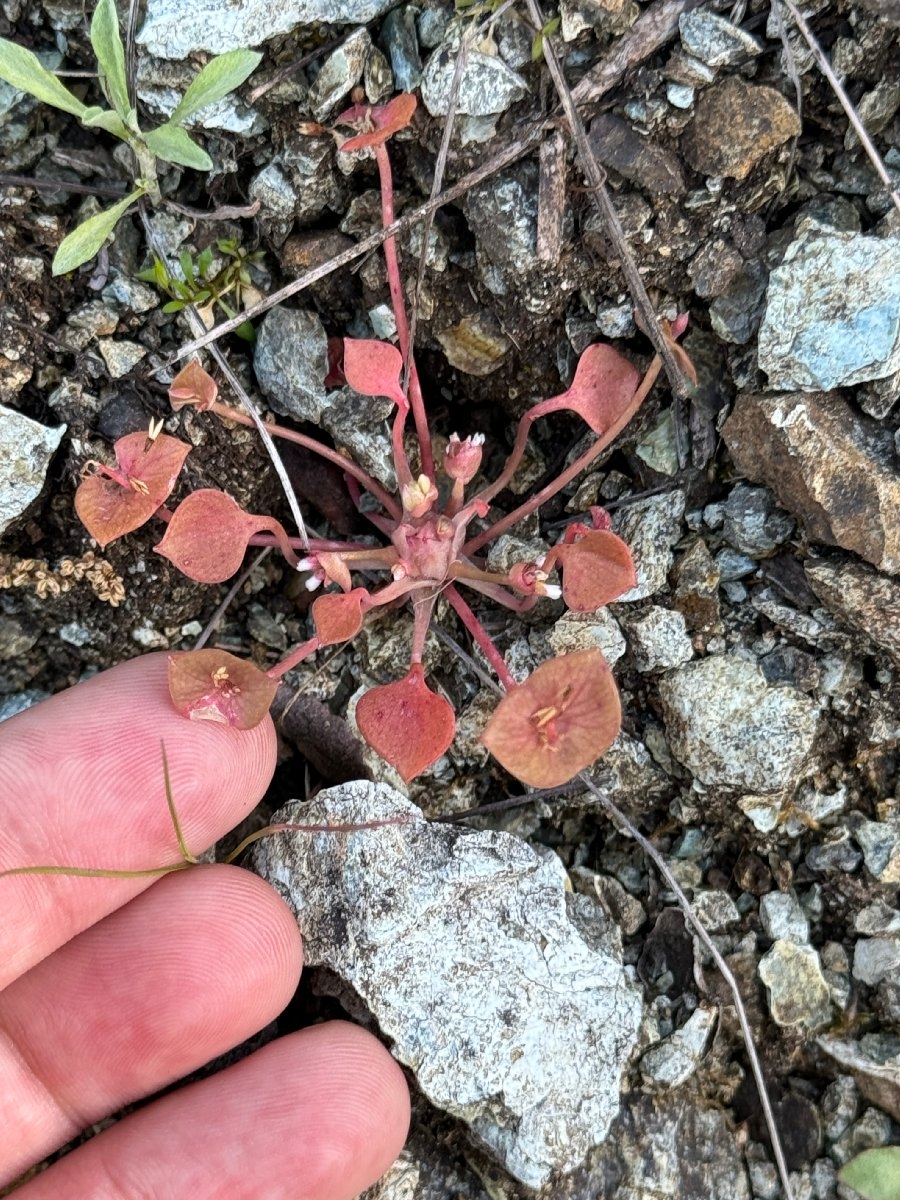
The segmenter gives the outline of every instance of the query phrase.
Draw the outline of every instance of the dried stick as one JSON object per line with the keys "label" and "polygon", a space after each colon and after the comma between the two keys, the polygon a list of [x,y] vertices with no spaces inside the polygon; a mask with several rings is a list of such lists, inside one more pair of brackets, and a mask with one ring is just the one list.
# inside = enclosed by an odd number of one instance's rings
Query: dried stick
{"label": "dried stick", "polygon": [[900,213],[900,197],[878,151],[871,140],[861,120],[838,77],[834,72],[827,56],[822,49],[802,14],[792,0],[783,0],[790,13],[795,24],[808,45],[818,65],[848,117],[851,125],[879,177],[884,184],[895,207]]}
{"label": "dried stick", "polygon": [[607,55],[591,68],[571,92],[576,105],[583,106],[598,100],[615,86],[626,72],[647,59],[677,34],[680,15],[698,7],[704,0],[658,0],[644,10],[627,32],[621,36]]}
{"label": "dried stick", "polygon": [[749,1021],[736,979],[660,853],[652,843],[640,833],[623,812],[601,791],[586,773],[582,772],[578,778],[594,796],[619,829],[635,840],[643,852],[654,864],[673,894],[687,921],[709,953],[731,992],[766,1123],[784,1194],[784,1200],[794,1200],[788,1168]]}
{"label": "dried stick", "polygon": [[253,572],[271,552],[272,546],[265,546],[253,559],[237,577],[199,635],[194,646],[195,651],[203,648],[224,617],[233,600]]}
{"label": "dried stick", "polygon": [[[657,318],[620,222],[605,185],[605,176],[598,165],[591,148],[571,90],[564,77],[552,45],[552,39],[548,37],[544,39],[544,58],[551,75],[575,141],[579,159],[596,205],[606,225],[608,233],[618,253],[631,296],[644,321],[647,334],[663,363],[673,394],[680,397],[686,394],[684,377],[660,328]],[[537,28],[542,29],[546,22],[537,0],[527,0],[527,7]]]}

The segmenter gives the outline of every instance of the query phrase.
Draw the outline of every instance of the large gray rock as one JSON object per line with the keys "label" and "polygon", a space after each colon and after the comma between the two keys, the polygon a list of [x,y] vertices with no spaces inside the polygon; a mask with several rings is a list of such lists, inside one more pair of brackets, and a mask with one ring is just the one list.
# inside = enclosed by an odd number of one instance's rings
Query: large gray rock
{"label": "large gray rock", "polygon": [[273,820],[318,823],[399,822],[350,833],[284,834],[266,838],[256,849],[253,868],[282,894],[296,915],[304,936],[306,964],[335,972],[373,1014],[398,1059],[412,1069],[422,1090],[435,1105],[463,1119],[510,1173],[529,1186],[538,1187],[555,1171],[573,1170],[605,1136],[619,1108],[620,1075],[635,1041],[641,1010],[639,995],[612,949],[586,943],[568,918],[563,873],[512,835],[426,823],[416,807],[386,785],[359,781],[323,791],[311,805],[290,804]]}
{"label": "large gray rock", "polygon": [[357,463],[390,490],[396,487],[389,430],[386,423],[393,411],[393,402],[385,398],[362,396],[349,387],[325,391],[323,382],[328,371],[327,335],[317,315],[311,311],[276,308],[266,314],[259,331],[254,354],[254,370],[261,389],[276,412],[321,427],[332,436],[338,446],[347,449]]}
{"label": "large gray rock", "polygon": [[[526,82],[499,57],[469,48],[456,103],[456,112],[461,116],[484,117],[504,112],[510,105],[527,94]],[[428,61],[421,81],[423,101],[431,116],[443,116],[448,112],[459,47],[458,35],[453,35],[447,43],[433,52]]]}
{"label": "large gray rock", "polygon": [[0,405],[0,535],[22,514],[41,492],[51,460],[66,430],[66,426],[46,427],[15,410]]}
{"label": "large gray rock", "polygon": [[316,422],[325,401],[324,380],[328,372],[327,336],[318,315],[308,310],[291,310],[279,307],[267,313],[260,327],[254,353],[254,370],[260,386],[274,411],[304,421]]}
{"label": "large gray rock", "polygon": [[661,681],[659,689],[671,753],[703,784],[754,793],[774,792],[789,786],[796,778],[814,742],[817,726],[817,707],[814,701],[791,687],[769,688],[757,664],[732,655],[718,655],[676,669]]}
{"label": "large gray rock", "polygon": [[257,46],[275,36],[288,33],[300,25],[317,23],[366,24],[391,7],[393,0],[287,0],[276,5],[267,0],[240,0],[239,4],[224,4],[219,0],[197,0],[188,6],[180,0],[148,0],[145,18],[136,40],[151,54],[159,58],[182,59],[195,50],[205,50],[217,54],[232,50]]}
{"label": "large gray rock", "polygon": [[770,387],[781,390],[816,391],[887,378],[900,370],[900,238],[881,238],[833,228],[808,220],[801,222],[796,240],[789,246],[782,263],[770,276],[765,316],[759,331],[759,366],[767,373]]}

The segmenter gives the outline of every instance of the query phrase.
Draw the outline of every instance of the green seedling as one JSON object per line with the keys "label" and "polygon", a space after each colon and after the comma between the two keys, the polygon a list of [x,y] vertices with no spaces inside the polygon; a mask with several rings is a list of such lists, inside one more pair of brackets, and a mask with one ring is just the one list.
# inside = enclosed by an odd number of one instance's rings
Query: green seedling
{"label": "green seedling", "polygon": [[884,1146],[863,1151],[844,1165],[838,1173],[838,1178],[841,1183],[852,1188],[867,1200],[900,1200],[900,1146]]}
{"label": "green seedling", "polygon": [[[163,776],[166,801],[180,856],[179,860],[166,865],[137,869],[124,869],[62,865],[39,865],[15,867],[0,871],[0,878],[28,875],[50,875],[87,878],[113,878],[126,879],[159,877],[200,865],[202,860],[192,853],[187,846],[174,799],[166,754],[164,745],[162,751]],[[252,844],[266,836],[281,833],[299,833],[310,834],[321,833],[344,834],[390,825],[402,824],[409,820],[405,815],[370,822],[321,824],[279,823],[266,826],[246,836],[221,862],[231,864],[237,861]]]}
{"label": "green seedling", "polygon": [[[213,273],[214,250],[209,245],[195,257],[185,250],[178,257],[182,277],[171,274],[164,262],[155,255],[152,266],[138,274],[137,279],[151,283],[172,299],[162,307],[163,313],[175,313],[190,305],[194,305],[206,329],[212,328],[214,311],[217,307],[229,318],[260,300],[262,295],[253,283],[251,268],[260,264],[264,256],[264,250],[250,251],[239,245],[235,238],[223,238],[216,241],[218,252],[226,257],[226,264]],[[246,341],[254,342],[255,331],[251,321],[244,321],[234,332]]]}
{"label": "green seedling", "polygon": [[53,275],[65,274],[95,257],[121,217],[145,195],[155,206],[162,202],[157,175],[157,160],[200,170],[212,170],[213,163],[206,152],[190,137],[183,126],[198,110],[218,101],[240,86],[257,66],[263,56],[251,50],[233,50],[209,61],[193,80],[166,123],[146,132],[139,127],[137,110],[129,94],[125,58],[115,0],[98,0],[90,26],[91,44],[96,57],[101,90],[110,108],[85,104],[42,65],[34,53],[7,39],[0,39],[0,79],[46,103],[76,116],[85,127],[102,129],[123,141],[134,154],[134,189],[120,201],[83,222],[61,242],[52,263]]}

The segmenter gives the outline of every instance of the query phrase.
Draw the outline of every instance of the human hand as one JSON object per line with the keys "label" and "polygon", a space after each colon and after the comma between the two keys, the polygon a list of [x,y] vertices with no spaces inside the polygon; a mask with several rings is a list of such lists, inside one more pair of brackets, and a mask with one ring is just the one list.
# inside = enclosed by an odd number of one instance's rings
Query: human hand
{"label": "human hand", "polygon": [[[303,958],[295,919],[274,891],[254,875],[235,867],[212,865],[180,871],[155,880],[24,875],[0,879],[0,1189],[90,1125],[129,1103],[162,1089],[257,1031],[278,1014],[295,990]],[[16,1200],[182,1200],[337,1200],[354,1196],[381,1175],[403,1146],[410,1103],[402,1071],[373,1037],[350,1024],[332,1022],[283,1037],[228,1069],[155,1100],[93,1138],[15,1191]],[[165,743],[174,797],[188,847],[198,853],[239,822],[263,795],[275,763],[275,735],[270,721],[247,733],[207,722],[189,723],[175,713],[167,696],[165,655],[127,662],[0,725],[0,868],[49,863],[136,869],[178,861],[177,847],[165,800],[160,744]]]}

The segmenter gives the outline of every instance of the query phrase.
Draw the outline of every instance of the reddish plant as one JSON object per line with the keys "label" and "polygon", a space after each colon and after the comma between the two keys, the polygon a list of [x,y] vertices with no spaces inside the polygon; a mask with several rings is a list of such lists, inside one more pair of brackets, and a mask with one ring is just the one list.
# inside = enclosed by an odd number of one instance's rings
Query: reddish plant
{"label": "reddish plant", "polygon": [[[423,659],[426,636],[438,597],[443,594],[507,691],[482,735],[486,746],[511,773],[530,785],[549,787],[566,782],[608,748],[620,728],[620,706],[613,678],[599,651],[576,653],[545,663],[519,685],[460,590],[464,585],[514,612],[526,612],[543,596],[560,596],[575,611],[591,611],[633,587],[636,573],[627,547],[611,530],[603,509],[591,510],[591,524],[574,524],[541,561],[520,561],[506,571],[491,571],[481,553],[484,546],[537,509],[592,463],[633,417],[660,371],[658,356],[643,376],[610,345],[590,345],[581,357],[571,386],[560,395],[536,404],[521,418],[507,462],[495,481],[466,496],[481,467],[484,437],[452,435],[437,471],[427,414],[411,349],[396,246],[390,237],[383,244],[400,348],[377,340],[347,339],[329,351],[329,381],[346,382],[361,394],[393,400],[392,445],[399,494],[393,496],[354,462],[306,435],[273,424],[271,434],[290,440],[339,465],[352,482],[352,496],[365,488],[381,508],[365,515],[386,541],[380,544],[311,540],[302,548],[274,518],[245,513],[230,497],[209,488],[192,493],[172,513],[163,505],[189,447],[169,437],[147,446],[142,434],[116,442],[118,467],[82,482],[76,504],[91,533],[104,543],[157,514],[169,524],[156,549],[190,577],[203,582],[223,581],[239,569],[248,545],[278,545],[290,566],[308,573],[307,588],[330,587],[311,605],[313,635],[266,673],[219,650],[179,653],[170,659],[170,690],[177,709],[193,719],[214,719],[246,728],[263,718],[279,677],[319,649],[354,638],[370,611],[409,602],[413,615],[409,670],[403,679],[370,689],[357,704],[356,723],[369,744],[409,781],[435,761],[451,744],[456,724],[451,706],[425,683]],[[597,437],[589,448],[538,493],[503,516],[494,516],[490,504],[516,474],[533,422],[561,410],[577,413]],[[380,171],[383,225],[393,222],[393,194],[386,140],[414,116],[415,97],[401,96],[384,106],[351,108],[338,120],[358,131],[341,145],[344,151],[373,150]],[[174,408],[189,404],[229,420],[250,424],[251,417],[218,401],[216,384],[195,360],[179,373],[169,391]],[[403,436],[411,413],[418,441],[418,463],[410,463]],[[382,587],[354,585],[354,572],[389,575]],[[671,344],[684,327],[663,330]],[[553,570],[561,573],[561,586],[550,581]]]}

